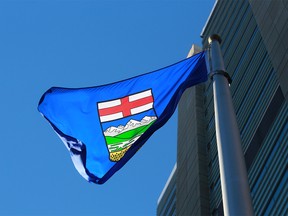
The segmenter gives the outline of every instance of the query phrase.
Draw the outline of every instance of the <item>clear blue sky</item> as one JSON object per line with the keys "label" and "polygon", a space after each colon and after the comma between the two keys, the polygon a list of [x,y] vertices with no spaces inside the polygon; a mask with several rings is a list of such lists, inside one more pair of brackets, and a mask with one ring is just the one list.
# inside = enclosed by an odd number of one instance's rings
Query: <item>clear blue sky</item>
{"label": "clear blue sky", "polygon": [[64,145],[37,110],[37,104],[42,94],[51,86],[72,87],[84,87],[100,85],[124,79],[164,67],[185,58],[193,43],[201,44],[200,34],[214,3],[214,0],[167,1],[161,0],[146,1],[142,0],[105,0],[101,1],[93,0],[82,1],[30,0],[0,0],[0,73],[1,87],[0,96],[1,100],[0,107],[1,122],[0,127],[1,142],[0,171],[0,215],[146,215],[156,215],[157,200],[176,161],[177,112],[165,126],[155,133],[143,147],[125,166],[103,185],[98,185],[86,182],[77,172]]}

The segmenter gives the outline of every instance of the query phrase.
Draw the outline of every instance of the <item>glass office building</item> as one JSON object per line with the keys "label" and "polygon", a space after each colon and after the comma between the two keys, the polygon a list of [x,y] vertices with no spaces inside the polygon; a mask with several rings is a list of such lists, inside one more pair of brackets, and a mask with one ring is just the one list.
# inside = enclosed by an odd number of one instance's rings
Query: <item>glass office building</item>
{"label": "glass office building", "polygon": [[[249,0],[226,1],[217,0],[202,32],[203,48],[208,48],[208,38],[211,34],[218,33],[222,39],[221,47],[226,68],[233,81],[231,85],[231,92],[240,132],[255,215],[288,215],[288,171],[288,59],[288,1],[276,0],[267,0],[263,1]],[[174,173],[176,193],[175,201],[176,205],[175,215],[223,215],[223,211],[215,129],[212,82],[208,81],[207,83],[187,90],[181,99],[178,111],[178,132],[177,169]],[[165,189],[161,194],[165,194]],[[157,209],[161,209],[160,204]]]}
{"label": "glass office building", "polygon": [[157,215],[176,215],[176,174],[177,166],[176,163],[169,177],[161,194],[159,197],[157,204],[158,208],[157,209]]}

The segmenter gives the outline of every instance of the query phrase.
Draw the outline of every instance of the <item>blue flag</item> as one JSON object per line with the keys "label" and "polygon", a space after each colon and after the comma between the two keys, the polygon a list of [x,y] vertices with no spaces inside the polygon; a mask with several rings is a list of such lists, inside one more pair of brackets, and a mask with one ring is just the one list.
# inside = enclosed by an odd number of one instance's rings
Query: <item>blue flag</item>
{"label": "blue flag", "polygon": [[39,102],[38,109],[48,121],[64,143],[70,153],[73,163],[80,174],[87,180],[94,183],[101,184],[106,181],[127,162],[157,129],[164,125],[174,112],[182,94],[186,88],[207,81],[207,71],[204,51],[191,57],[165,68],[132,78],[114,83],[95,87],[83,88],[63,88],[53,87],[46,92],[41,98]]}

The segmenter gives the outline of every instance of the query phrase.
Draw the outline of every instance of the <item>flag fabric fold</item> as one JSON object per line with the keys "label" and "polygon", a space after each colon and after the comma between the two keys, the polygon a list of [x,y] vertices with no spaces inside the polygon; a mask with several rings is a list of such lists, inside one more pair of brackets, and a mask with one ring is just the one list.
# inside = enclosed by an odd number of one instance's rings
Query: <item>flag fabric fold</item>
{"label": "flag fabric fold", "polygon": [[204,51],[191,57],[170,66],[129,79],[105,85],[86,88],[66,88],[52,87],[41,97],[38,107],[39,112],[45,117],[59,136],[69,151],[75,167],[78,171],[87,181],[101,184],[106,181],[117,171],[137,152],[153,133],[167,122],[174,112],[182,94],[186,88],[207,81],[207,70]]}

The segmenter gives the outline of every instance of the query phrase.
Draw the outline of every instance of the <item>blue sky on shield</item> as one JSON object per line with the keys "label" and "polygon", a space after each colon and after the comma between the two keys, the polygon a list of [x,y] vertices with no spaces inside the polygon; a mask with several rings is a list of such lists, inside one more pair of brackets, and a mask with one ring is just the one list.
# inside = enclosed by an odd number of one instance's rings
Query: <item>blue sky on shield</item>
{"label": "blue sky on shield", "polygon": [[111,121],[101,123],[103,131],[104,131],[108,128],[112,126],[117,127],[121,125],[121,126],[125,126],[132,118],[132,120],[141,121],[144,117],[148,116],[149,117],[156,117],[157,119],[157,116],[154,109],[155,108],[148,110],[140,113],[138,114],[133,115],[123,118]]}
{"label": "blue sky on shield", "polygon": [[103,185],[96,185],[88,182],[80,176],[74,167],[66,148],[47,122],[37,111],[37,104],[42,94],[52,86],[75,88],[101,85],[117,81],[165,67],[185,58],[192,44],[201,44],[200,33],[214,4],[214,0],[152,0],[110,0],[106,1],[88,0],[17,0],[0,0],[0,57],[1,89],[0,93],[1,103],[0,108],[1,118],[0,131],[1,138],[0,177],[0,215],[142,215],[156,215],[157,200],[176,161],[177,121],[177,112],[160,131],[155,132],[149,140],[125,166]]}

